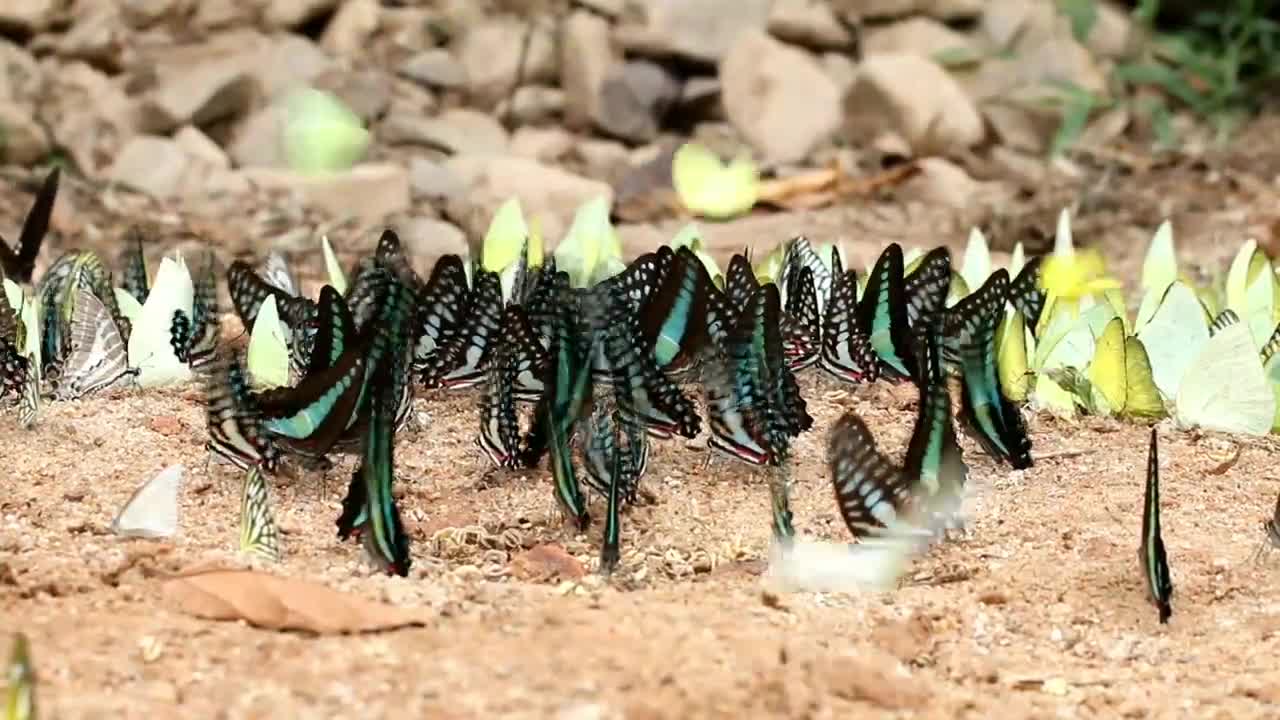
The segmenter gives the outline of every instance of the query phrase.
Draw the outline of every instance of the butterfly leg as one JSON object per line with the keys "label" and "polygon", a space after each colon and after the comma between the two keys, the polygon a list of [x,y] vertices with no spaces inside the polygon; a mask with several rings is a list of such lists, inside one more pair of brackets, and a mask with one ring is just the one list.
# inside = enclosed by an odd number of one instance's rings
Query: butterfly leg
{"label": "butterfly leg", "polygon": [[790,477],[786,467],[771,468],[769,480],[771,499],[773,537],[783,546],[789,546],[795,534],[792,522],[793,514],[790,508]]}

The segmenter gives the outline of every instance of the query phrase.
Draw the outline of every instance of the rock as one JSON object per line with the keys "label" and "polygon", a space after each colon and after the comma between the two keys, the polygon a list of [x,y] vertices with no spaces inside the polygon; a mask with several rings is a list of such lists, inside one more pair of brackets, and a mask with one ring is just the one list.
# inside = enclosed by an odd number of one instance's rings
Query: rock
{"label": "rock", "polygon": [[845,17],[847,21],[856,24],[863,20],[899,17],[917,13],[941,20],[955,20],[973,18],[982,13],[984,4],[987,0],[832,0],[833,9]]}
{"label": "rock", "polygon": [[497,207],[512,196],[519,198],[527,218],[539,222],[549,251],[567,229],[576,210],[582,203],[597,197],[613,198],[610,186],[526,158],[493,155],[483,156],[470,155],[451,158],[446,165],[460,176],[466,189],[447,204],[446,215],[471,235],[482,237]]}
{"label": "rock", "polygon": [[331,71],[317,78],[313,84],[316,88],[330,92],[336,96],[367,124],[385,114],[390,106],[392,94],[391,79],[388,75],[378,70],[371,69],[360,71]]}
{"label": "rock", "polygon": [[1107,97],[1107,77],[1092,54],[1074,38],[1070,21],[1050,3],[1027,3],[1022,0],[991,0],[982,17],[981,35],[991,46],[1007,49],[1014,59],[994,58],[983,63],[975,87],[979,98],[993,97],[1009,89],[1038,85],[1047,80],[1071,84],[1102,97]]}
{"label": "rock", "polygon": [[0,100],[15,101],[24,103],[37,101],[46,90],[46,83],[42,69],[36,59],[24,48],[0,38],[0,68],[4,68],[0,75]]}
{"label": "rock", "polygon": [[446,49],[434,48],[416,54],[399,67],[398,73],[402,76],[428,87],[450,89],[465,86],[467,81],[466,71],[462,64]]}
{"label": "rock", "polygon": [[672,112],[679,126],[694,126],[701,122],[725,120],[721,99],[722,87],[719,78],[711,76],[696,76],[686,80],[683,86],[675,108]]}
{"label": "rock", "polygon": [[1095,4],[1097,12],[1096,18],[1086,38],[1085,44],[1095,57],[1115,60],[1124,58],[1131,54],[1137,41],[1133,18],[1130,14],[1112,2],[1101,0]]}
{"label": "rock", "polygon": [[272,98],[303,85],[309,85],[318,78],[339,68],[336,61],[318,48],[315,44],[305,37],[289,34],[283,34],[263,43],[256,51],[256,59],[250,68],[261,87],[265,97]]}
{"label": "rock", "polygon": [[623,14],[626,8],[626,0],[578,0],[577,4],[587,8],[598,14],[605,16],[612,19],[616,19]]}
{"label": "rock", "polygon": [[227,170],[231,168],[231,161],[227,154],[211,139],[197,127],[186,125],[179,129],[173,136],[173,140],[183,151],[187,156],[199,159],[213,167],[220,169]]}
{"label": "rock", "polygon": [[216,191],[241,191],[247,188],[242,179],[208,162],[202,157],[189,154],[181,143],[173,139],[151,135],[139,135],[131,139],[118,154],[107,173],[109,180],[145,193],[157,199],[166,199],[192,195],[203,195]]}
{"label": "rock", "polygon": [[929,157],[917,161],[920,172],[903,184],[899,189],[898,195],[905,200],[914,200],[932,207],[943,207],[961,209],[969,207],[980,193],[981,184],[969,176],[964,170],[945,159],[937,157]]}
{"label": "rock", "polygon": [[[477,23],[469,28],[458,44],[456,54],[466,72],[468,93],[473,102],[483,109],[492,109],[512,90],[519,75],[523,83],[551,82],[558,76],[558,62],[554,40],[549,32],[541,26],[532,26],[514,18],[504,16]],[[527,33],[532,33],[528,40],[528,52],[521,71],[521,51]]]}
{"label": "rock", "polygon": [[588,177],[614,185],[617,179],[629,168],[629,152],[627,147],[615,141],[600,139],[588,138],[577,141],[571,149],[572,154],[582,163]]}
{"label": "rock", "polygon": [[[76,61],[64,64],[50,77],[51,85],[46,91],[51,105],[45,109],[54,122],[52,129],[56,145],[66,150],[78,169],[91,177],[100,177],[125,142],[136,133],[134,104],[124,91],[122,78],[112,78],[83,62]],[[84,112],[85,107],[92,107],[94,112]],[[10,73],[16,67],[9,64]]]}
{"label": "rock", "polygon": [[489,115],[473,110],[459,108],[446,111],[433,118],[424,118],[397,113],[389,115],[381,124],[379,136],[385,141],[394,144],[419,144],[453,154],[484,154],[501,153],[505,151],[508,139],[505,129]]}
{"label": "rock", "polygon": [[824,70],[836,85],[842,98],[852,86],[856,78],[857,72],[857,66],[847,54],[834,52],[823,53],[820,59]]}
{"label": "rock", "polygon": [[521,580],[535,582],[546,582],[554,580],[575,580],[583,577],[587,572],[582,564],[562,547],[554,544],[542,544],[518,554],[511,561],[511,571],[513,576]]}
{"label": "rock", "polygon": [[120,13],[113,7],[99,7],[78,17],[70,29],[58,41],[56,46],[58,54],[63,57],[82,60],[113,71],[120,71],[123,49],[128,45],[128,30],[124,26]]}
{"label": "rock", "polygon": [[276,102],[260,109],[251,114],[234,129],[227,147],[229,154],[237,167],[284,167],[286,162],[282,147],[282,135],[286,114],[283,102]]}
{"label": "rock", "polygon": [[564,130],[558,127],[539,128],[533,127],[519,127],[513,135],[508,152],[514,155],[548,163],[558,161],[568,154],[575,144],[574,137]]}
{"label": "rock", "polygon": [[338,0],[272,0],[263,5],[264,9],[262,19],[267,26],[273,28],[295,29],[335,9],[338,4]]}
{"label": "rock", "polygon": [[650,61],[639,59],[615,65],[608,74],[602,86],[594,120],[596,126],[605,133],[631,142],[642,143],[655,139],[660,131],[663,117],[674,102],[679,98],[681,86],[678,80],[662,66]]}
{"label": "rock", "polygon": [[740,34],[749,30],[764,31],[768,22],[771,0],[737,0],[730,11],[721,0],[644,0],[636,4],[638,19],[625,22],[616,29],[615,36],[627,50],[636,54],[659,58],[675,56],[702,63],[717,63],[731,50]]}
{"label": "rock", "polygon": [[388,215],[407,211],[411,205],[409,174],[407,169],[399,165],[387,163],[357,165],[347,171],[306,175],[283,169],[265,168],[252,168],[242,171],[245,177],[260,188],[296,191],[304,202],[336,218],[357,218],[360,222],[370,225],[382,223]]}
{"label": "rock", "polygon": [[183,124],[202,126],[240,114],[249,108],[258,90],[257,82],[238,59],[203,63],[172,75],[142,101],[140,109],[141,129],[145,132],[166,133]]}
{"label": "rock", "polygon": [[[527,85],[520,88],[504,104],[503,110],[509,110],[509,116],[516,125],[538,125],[552,121],[563,113],[565,104],[565,95],[559,88],[537,85]],[[499,111],[498,116],[503,116],[507,113]]]}
{"label": "rock", "polygon": [[255,23],[260,9],[240,0],[201,0],[196,6],[194,15],[191,21],[192,25],[198,30],[205,31],[221,29],[234,26],[247,26]]}
{"label": "rock", "polygon": [[131,28],[140,29],[148,27],[173,14],[176,9],[176,0],[122,0],[119,4],[119,10],[122,18]]}
{"label": "rock", "polygon": [[817,49],[843,49],[851,46],[853,42],[852,34],[839,20],[829,3],[818,0],[774,0],[768,18],[767,30],[781,40]]}
{"label": "rock", "polygon": [[977,56],[981,46],[968,36],[952,29],[938,21],[927,17],[914,17],[883,25],[866,28],[862,36],[863,56],[877,54],[913,54],[932,59],[940,53],[958,51]]}
{"label": "rock", "polygon": [[380,13],[381,8],[378,0],[346,0],[331,19],[322,36],[320,43],[322,48],[339,57],[356,57],[366,54],[368,39],[379,29]]}
{"label": "rock", "polygon": [[51,140],[44,128],[19,106],[5,102],[0,104],[0,163],[30,166],[48,157],[52,149]]}
{"label": "rock", "polygon": [[1002,145],[1025,152],[1042,153],[1048,150],[1051,139],[1061,123],[1061,112],[1049,105],[1037,101],[1037,97],[1045,97],[1043,90],[1028,88],[1031,92],[1013,91],[1008,94],[982,102],[979,107],[983,116]]}
{"label": "rock", "polygon": [[834,133],[840,123],[840,94],[835,84],[812,56],[788,46],[757,30],[742,33],[720,65],[721,98],[728,120],[768,163],[785,163],[798,162]]}
{"label": "rock", "polygon": [[[868,56],[862,63],[856,80],[845,99],[846,130],[854,141],[863,142],[885,131],[897,132],[909,143],[917,156],[946,152],[977,145],[984,138],[984,128],[981,116],[959,85],[936,63],[916,55],[904,54],[885,54]],[[918,88],[930,88],[928,93],[919,92]]]}
{"label": "rock", "polygon": [[421,156],[413,156],[409,162],[410,182],[413,196],[417,199],[424,199],[432,202],[448,200],[464,190],[463,180],[456,173],[446,166]]}
{"label": "rock", "polygon": [[610,69],[615,61],[608,23],[603,19],[588,12],[575,11],[565,22],[562,34],[560,72],[560,84],[565,93],[564,121],[572,129],[586,129],[598,113],[600,92]]}
{"label": "rock", "polygon": [[437,260],[443,255],[452,253],[462,255],[468,252],[468,244],[466,236],[461,229],[450,223],[439,219],[423,217],[416,217],[395,224],[395,228],[402,241],[405,250],[415,271],[422,277],[428,277]]}
{"label": "rock", "polygon": [[48,28],[58,13],[60,3],[56,0],[5,0],[0,6],[0,30],[10,30],[22,35],[32,35]]}

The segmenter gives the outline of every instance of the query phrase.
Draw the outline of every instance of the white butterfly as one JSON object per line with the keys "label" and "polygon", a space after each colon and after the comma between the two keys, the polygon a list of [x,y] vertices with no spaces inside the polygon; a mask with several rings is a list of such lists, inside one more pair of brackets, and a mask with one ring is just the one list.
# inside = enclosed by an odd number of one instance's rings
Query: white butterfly
{"label": "white butterfly", "polygon": [[178,528],[178,495],[185,472],[184,464],[176,464],[166,468],[153,478],[136,490],[112,523],[112,529],[116,534],[127,537],[164,538],[174,535]]}
{"label": "white butterfly", "polygon": [[183,261],[164,258],[157,272],[155,281],[133,325],[128,342],[129,364],[139,370],[137,381],[140,387],[149,387],[174,384],[188,380],[193,376],[190,367],[176,357],[171,340],[174,315],[179,309],[190,318],[193,309],[194,287],[190,273]]}

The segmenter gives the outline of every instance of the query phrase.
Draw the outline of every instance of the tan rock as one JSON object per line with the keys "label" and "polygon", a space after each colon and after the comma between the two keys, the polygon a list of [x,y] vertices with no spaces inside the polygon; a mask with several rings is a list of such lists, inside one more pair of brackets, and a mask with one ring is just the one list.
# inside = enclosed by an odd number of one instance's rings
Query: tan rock
{"label": "tan rock", "polygon": [[198,128],[188,125],[179,129],[173,136],[173,140],[189,157],[196,158],[214,167],[226,170],[231,168],[231,161],[227,154],[211,139]]}
{"label": "tan rock", "polygon": [[[910,144],[915,154],[920,156],[971,147],[981,142],[985,132],[981,115],[959,85],[936,63],[916,55],[904,54],[886,54],[867,57],[860,67],[857,79],[845,99],[846,130],[855,142],[865,142],[885,131],[897,132]],[[928,93],[919,92],[918,88],[930,88]]]}
{"label": "tan rock", "polygon": [[[558,76],[558,59],[552,34],[542,25],[533,25],[506,15],[477,23],[468,27],[455,49],[455,54],[466,70],[468,93],[473,102],[484,109],[492,109],[513,89],[518,73],[526,83],[551,82]],[[528,41],[528,52],[521,72],[521,49],[527,33],[532,33]]]}
{"label": "tan rock", "polygon": [[[123,78],[112,78],[83,62],[76,61],[62,65],[56,73],[51,75],[52,91],[46,91],[50,105],[45,108],[53,122],[52,130],[57,145],[65,149],[81,171],[92,177],[100,177],[125,142],[137,132],[133,101],[123,92]],[[85,107],[92,107],[94,112],[84,112]]]}
{"label": "tan rock", "polygon": [[394,164],[360,164],[346,171],[306,175],[287,170],[270,168],[251,168],[241,171],[256,186],[263,188],[295,191],[304,202],[336,218],[353,218],[370,225],[383,222],[387,216],[408,210],[411,202],[409,175],[407,168]]}
{"label": "tan rock", "polygon": [[462,108],[455,108],[444,112],[435,117],[419,117],[396,113],[389,115],[382,123],[379,129],[379,137],[385,141],[394,144],[415,144],[437,149],[450,154],[491,154],[505,152],[508,140],[506,130],[488,114]]}
{"label": "tan rock", "polygon": [[183,124],[204,125],[243,113],[249,108],[258,90],[258,85],[243,61],[232,59],[205,63],[180,71],[174,72],[143,100],[140,107],[140,126],[145,132],[166,133]]}
{"label": "tan rock", "polygon": [[509,149],[510,154],[547,163],[558,161],[568,154],[575,144],[574,137],[564,130],[557,127],[540,128],[532,127],[519,127],[513,134]]}
{"label": "tan rock", "polygon": [[365,53],[368,40],[379,29],[381,5],[377,0],[345,0],[327,26],[321,38],[320,46],[337,57],[356,57]]}
{"label": "tan rock", "polygon": [[933,59],[940,53],[958,51],[976,55],[980,52],[980,45],[968,36],[952,29],[938,21],[927,17],[915,17],[865,29],[862,38],[863,55],[882,54],[914,54]]}
{"label": "tan rock", "polygon": [[850,47],[853,42],[852,34],[840,20],[829,3],[822,0],[774,0],[768,19],[768,31],[781,40],[815,49],[840,49]]}
{"label": "tan rock", "polygon": [[51,140],[44,128],[31,117],[22,107],[7,103],[0,103],[0,162],[25,166],[29,166],[47,158],[52,150]]}
{"label": "tan rock", "polygon": [[1050,3],[1029,3],[1024,0],[990,0],[982,16],[981,35],[992,47],[1004,49],[1015,59],[995,58],[984,62],[974,86],[980,98],[993,97],[1009,89],[1040,84],[1046,81],[1066,82],[1103,97],[1107,95],[1107,79],[1095,57],[1073,37],[1070,20]]}
{"label": "tan rock", "polygon": [[20,33],[28,35],[40,32],[48,28],[58,12],[60,3],[55,0],[5,0],[0,6],[0,28],[16,29]]}
{"label": "tan rock", "polygon": [[196,6],[194,15],[191,22],[196,29],[204,31],[220,29],[235,26],[249,26],[256,22],[259,14],[260,8],[251,3],[240,0],[201,0]]}
{"label": "tan rock", "polygon": [[787,163],[800,161],[820,143],[828,139],[840,125],[840,94],[835,84],[814,58],[804,52],[775,40],[762,31],[750,29],[740,35],[720,65],[721,98],[728,120],[768,163]]}
{"label": "tan rock", "polygon": [[913,14],[922,14],[936,19],[947,20],[977,17],[983,10],[985,0],[832,0],[833,9],[852,22],[862,20],[901,17]]}
{"label": "tan rock", "polygon": [[500,117],[508,117],[516,125],[539,125],[551,122],[563,114],[565,103],[565,96],[562,89],[540,85],[525,85],[518,89],[500,108],[497,114]]}
{"label": "tan rock", "polygon": [[177,140],[150,135],[137,135],[125,144],[108,171],[108,178],[114,182],[140,191],[159,199],[206,195],[212,192],[243,191],[248,187],[243,179],[197,155],[189,154]]}
{"label": "tan rock", "polygon": [[562,237],[579,205],[588,200],[598,197],[612,198],[612,192],[609,186],[530,159],[510,156],[489,155],[485,156],[458,156],[450,159],[446,165],[460,176],[466,189],[447,204],[445,213],[469,234],[478,237],[483,235],[494,212],[501,203],[514,196],[519,198],[526,216],[539,222],[549,250]]}
{"label": "tan rock", "polygon": [[397,71],[400,75],[428,87],[452,89],[465,86],[467,81],[466,71],[462,64],[445,48],[434,48],[416,54],[407,60]]}
{"label": "tan rock", "polygon": [[102,67],[119,70],[129,38],[129,33],[118,10],[113,7],[104,6],[92,9],[78,16],[70,29],[57,42],[57,52],[62,57],[83,60]]}
{"label": "tan rock", "polygon": [[282,146],[282,135],[286,114],[283,102],[277,102],[268,105],[252,113],[237,125],[228,144],[228,152],[237,167],[282,167],[286,164]]}
{"label": "tan rock", "polygon": [[432,202],[448,200],[465,189],[462,179],[448,167],[424,157],[416,156],[409,160],[411,190],[414,197]]}
{"label": "tan rock", "polygon": [[601,88],[615,60],[608,22],[590,12],[576,11],[565,22],[562,39],[560,70],[560,84],[565,93],[565,124],[574,129],[585,129],[598,114]]}
{"label": "tan rock", "polygon": [[264,4],[263,21],[270,28],[294,29],[337,7],[339,0],[272,0]]}

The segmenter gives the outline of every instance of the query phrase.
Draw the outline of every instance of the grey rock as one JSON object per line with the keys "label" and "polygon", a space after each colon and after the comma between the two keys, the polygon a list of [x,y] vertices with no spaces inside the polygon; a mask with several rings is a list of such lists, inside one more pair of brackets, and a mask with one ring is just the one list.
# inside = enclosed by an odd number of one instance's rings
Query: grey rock
{"label": "grey rock", "polygon": [[416,54],[407,60],[398,71],[400,75],[428,87],[450,89],[465,86],[467,81],[466,69],[448,50],[441,48],[434,48]]}
{"label": "grey rock", "polygon": [[272,98],[301,86],[310,84],[321,76],[338,68],[338,63],[307,38],[292,34],[281,34],[264,41],[254,54],[255,60],[250,68],[261,87],[265,97]]}
{"label": "grey rock", "polygon": [[359,71],[333,71],[319,77],[314,83],[315,87],[332,93],[337,97],[367,124],[385,114],[390,106],[392,94],[391,77],[379,70],[370,69]]}
{"label": "grey rock", "polygon": [[839,128],[841,117],[841,97],[836,85],[812,56],[778,41],[762,31],[756,30],[742,33],[720,66],[721,100],[729,121],[767,163],[785,164],[801,161]]}
{"label": "grey rock", "polygon": [[693,124],[705,121],[720,121],[726,119],[721,101],[722,85],[718,77],[708,76],[696,76],[685,81],[674,112],[678,114],[682,123]]}
{"label": "grey rock", "polygon": [[410,182],[414,198],[435,202],[447,200],[464,190],[462,179],[453,171],[445,165],[420,156],[411,157],[409,164]]}
{"label": "grey rock", "polygon": [[726,55],[741,33],[750,30],[762,31],[766,28],[772,0],[738,0],[729,7],[719,0],[641,0],[635,4],[638,19],[625,21],[616,29],[615,36],[628,51],[640,55],[661,58],[675,56],[702,63],[716,63]]}
{"label": "grey rock", "polygon": [[596,126],[607,134],[629,141],[641,143],[655,139],[660,131],[663,117],[680,95],[681,83],[662,66],[650,61],[640,59],[628,61],[616,66],[609,72],[601,89],[595,122]]}
{"label": "grey rock", "polygon": [[435,117],[427,118],[394,113],[385,118],[380,127],[379,136],[386,142],[393,144],[412,144],[421,145],[452,154],[482,154],[501,153],[506,150],[508,139],[505,129],[487,114],[472,110],[459,108],[446,111]]}

